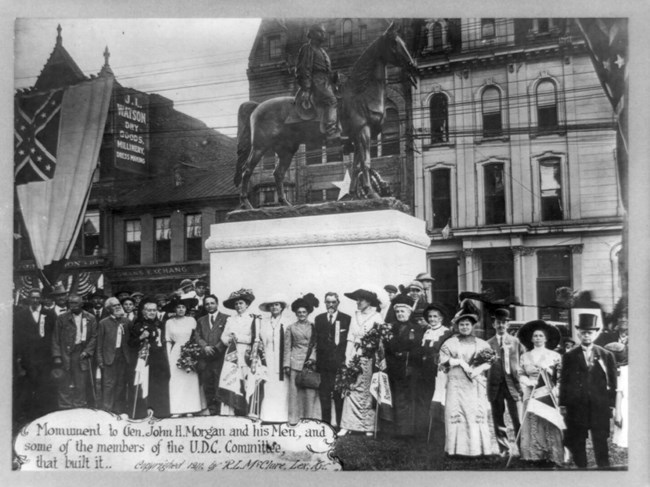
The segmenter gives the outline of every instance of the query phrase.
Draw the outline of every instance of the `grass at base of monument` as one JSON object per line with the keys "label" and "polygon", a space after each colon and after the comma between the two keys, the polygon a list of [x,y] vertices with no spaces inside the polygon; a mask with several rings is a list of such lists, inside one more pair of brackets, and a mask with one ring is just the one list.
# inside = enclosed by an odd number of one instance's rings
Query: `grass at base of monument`
{"label": "grass at base of monument", "polygon": [[[408,470],[412,471],[433,470],[505,470],[507,459],[498,456],[470,457],[454,457],[446,455],[435,457],[428,447],[425,441],[417,441],[409,439],[399,439],[387,437],[376,439],[355,434],[339,438],[336,443],[333,454],[340,460],[344,470]],[[508,469],[513,470],[553,470],[576,469],[573,463],[558,467],[552,463],[523,461],[518,457],[514,457]],[[628,450],[613,445],[610,438],[609,445],[611,466],[615,469],[626,469],[628,460]],[[588,468],[596,468],[590,440],[587,440]]]}

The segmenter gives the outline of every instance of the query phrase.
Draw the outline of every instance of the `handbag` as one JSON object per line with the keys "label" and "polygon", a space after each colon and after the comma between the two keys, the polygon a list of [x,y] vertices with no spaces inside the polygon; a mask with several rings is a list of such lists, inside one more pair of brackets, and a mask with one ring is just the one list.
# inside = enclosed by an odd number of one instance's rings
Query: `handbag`
{"label": "handbag", "polygon": [[314,343],[314,338],[315,332],[313,324],[312,327],[312,332],[303,368],[296,376],[295,383],[298,388],[307,389],[319,389],[321,379],[320,374],[314,370],[313,365],[307,365],[306,363],[311,355]]}

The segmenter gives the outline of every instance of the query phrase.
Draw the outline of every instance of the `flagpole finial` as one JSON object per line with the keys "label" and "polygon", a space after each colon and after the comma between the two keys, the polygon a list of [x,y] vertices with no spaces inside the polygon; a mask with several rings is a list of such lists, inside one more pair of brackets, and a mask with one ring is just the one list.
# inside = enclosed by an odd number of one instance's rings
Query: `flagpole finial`
{"label": "flagpole finial", "polygon": [[100,75],[113,74],[112,70],[109,64],[110,52],[108,48],[108,46],[106,46],[103,54],[104,58],[104,64],[100,72]]}
{"label": "flagpole finial", "polygon": [[62,38],[61,33],[62,29],[60,24],[58,24],[57,29],[57,36],[56,41],[57,45],[62,45]]}

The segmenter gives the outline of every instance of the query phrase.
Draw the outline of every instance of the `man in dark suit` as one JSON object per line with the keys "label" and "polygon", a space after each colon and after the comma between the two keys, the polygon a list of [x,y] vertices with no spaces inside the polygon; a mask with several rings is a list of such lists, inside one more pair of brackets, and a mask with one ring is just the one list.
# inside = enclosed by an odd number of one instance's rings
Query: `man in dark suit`
{"label": "man in dark suit", "polygon": [[596,462],[599,467],[609,467],[607,439],[610,431],[610,419],[615,406],[617,382],[617,374],[615,357],[612,353],[593,343],[598,329],[597,316],[590,314],[580,314],[578,326],[581,344],[563,355],[560,382],[559,404],[566,421],[567,428],[564,440],[566,446],[572,453],[574,462],[580,468],[587,468],[586,439],[590,429]]}
{"label": "man in dark suit", "polygon": [[121,305],[118,299],[113,297],[106,300],[106,306],[109,316],[99,321],[97,340],[97,363],[102,372],[102,401],[104,410],[120,414],[127,412],[127,390],[129,382],[131,356],[127,342],[130,330],[129,325]]}
{"label": "man in dark suit", "polygon": [[518,435],[520,425],[518,405],[522,398],[522,393],[519,381],[518,371],[520,356],[526,351],[517,338],[507,333],[507,328],[510,317],[509,310],[504,308],[496,309],[493,319],[493,326],[496,332],[495,336],[488,340],[488,344],[492,347],[498,358],[488,371],[488,384],[487,388],[488,398],[491,404],[495,434],[499,446],[500,454],[504,456],[509,455],[511,447],[508,438],[504,417],[506,404],[512,421],[515,437]]}
{"label": "man in dark suit", "polygon": [[345,353],[351,317],[344,313],[338,311],[339,301],[338,295],[333,292],[327,292],[324,297],[327,312],[316,316],[315,321],[317,355],[317,368],[321,376],[321,381],[319,389],[319,396],[321,404],[322,420],[331,424],[331,403],[334,399],[336,418],[339,426],[343,407],[343,399],[339,393],[334,390],[336,372],[345,363]]}
{"label": "man in dark suit", "polygon": [[41,292],[37,288],[29,291],[28,307],[19,309],[14,316],[14,353],[17,365],[22,372],[23,380],[20,381],[20,390],[16,391],[18,399],[14,407],[22,410],[20,414],[31,419],[48,413],[56,409],[56,390],[50,377],[52,356],[51,351],[52,337],[56,320],[56,314],[51,310],[46,310],[41,303]]}
{"label": "man in dark suit", "polygon": [[67,409],[87,406],[87,383],[90,379],[91,369],[90,362],[96,350],[97,332],[97,323],[93,315],[82,310],[82,298],[75,294],[71,294],[68,299],[69,311],[62,314],[56,319],[52,341],[52,353],[54,365],[62,367],[64,375],[59,384],[59,408]]}
{"label": "man in dark suit", "polygon": [[219,381],[224,358],[224,354],[226,347],[221,340],[221,336],[228,317],[229,316],[218,311],[218,298],[214,295],[207,295],[203,301],[203,305],[207,313],[199,318],[197,322],[197,342],[203,349],[205,353],[205,366],[201,373],[201,380],[208,406],[211,415],[216,415],[220,413],[220,403],[217,399],[217,393],[219,386]]}
{"label": "man in dark suit", "polygon": [[84,309],[94,315],[98,323],[103,319],[110,315],[110,310],[105,308],[104,303],[107,298],[101,290],[98,290],[90,296],[90,301],[89,305]]}

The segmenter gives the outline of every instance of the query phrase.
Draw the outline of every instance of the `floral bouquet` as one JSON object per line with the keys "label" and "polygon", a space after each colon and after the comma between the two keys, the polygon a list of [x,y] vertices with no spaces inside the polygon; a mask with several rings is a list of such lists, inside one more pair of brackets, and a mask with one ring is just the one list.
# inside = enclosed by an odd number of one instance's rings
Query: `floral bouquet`
{"label": "floral bouquet", "polygon": [[472,358],[469,365],[473,367],[477,367],[484,364],[488,363],[489,364],[493,364],[497,360],[497,356],[495,351],[491,348],[484,348],[476,354]]}
{"label": "floral bouquet", "polygon": [[185,345],[181,346],[181,353],[176,365],[187,373],[196,372],[198,371],[199,360],[202,356],[203,350],[197,343],[190,339]]}
{"label": "floral bouquet", "polygon": [[360,339],[360,344],[356,344],[357,349],[361,349],[361,355],[366,358],[374,358],[376,353],[380,346],[381,341],[382,342],[390,341],[393,336],[391,324],[383,323],[381,324],[376,324]]}
{"label": "floral bouquet", "polygon": [[355,356],[352,360],[349,366],[344,364],[343,366],[338,369],[335,379],[335,384],[334,389],[343,396],[347,396],[351,391],[352,387],[356,382],[362,371],[361,367],[360,356]]}

